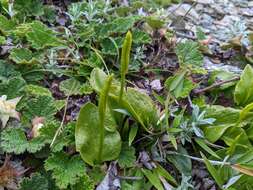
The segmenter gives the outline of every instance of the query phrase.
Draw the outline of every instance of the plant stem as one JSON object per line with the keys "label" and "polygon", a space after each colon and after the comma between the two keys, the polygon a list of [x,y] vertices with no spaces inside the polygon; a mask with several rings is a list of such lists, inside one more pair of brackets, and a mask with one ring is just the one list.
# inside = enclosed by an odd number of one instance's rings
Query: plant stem
{"label": "plant stem", "polygon": [[128,72],[128,68],[130,56],[130,54],[132,43],[132,35],[130,31],[128,31],[125,38],[122,49],[121,56],[121,66],[120,70],[121,76],[121,82],[119,98],[119,102],[121,102],[123,96],[125,84],[126,73]]}
{"label": "plant stem", "polygon": [[101,162],[102,158],[103,148],[105,135],[104,126],[106,111],[106,107],[109,91],[112,82],[113,76],[114,75],[109,75],[107,79],[106,80],[104,88],[101,91],[100,95],[98,108],[99,110],[99,134],[100,132],[99,144],[98,161]]}
{"label": "plant stem", "polygon": [[64,111],[63,117],[59,128],[57,130],[50,145],[50,149],[52,147],[56,139],[62,130],[63,128],[64,122],[66,115],[68,105],[69,97],[70,97],[68,94],[68,97],[66,99]]}
{"label": "plant stem", "polygon": [[239,75],[238,77],[235,77],[231,79],[215,83],[207,87],[202,89],[198,89],[194,90],[195,95],[196,94],[200,94],[205,92],[208,91],[213,90],[211,89],[216,88],[222,86],[224,84],[229,83],[231,82],[240,80],[240,79]]}
{"label": "plant stem", "polygon": [[[204,159],[200,158],[187,155],[172,151],[168,151],[167,153],[173,155],[177,155],[186,157],[196,161],[203,162],[204,164]],[[229,162],[219,161],[213,160],[209,160],[209,162],[213,165],[222,165],[231,166],[231,163]]]}

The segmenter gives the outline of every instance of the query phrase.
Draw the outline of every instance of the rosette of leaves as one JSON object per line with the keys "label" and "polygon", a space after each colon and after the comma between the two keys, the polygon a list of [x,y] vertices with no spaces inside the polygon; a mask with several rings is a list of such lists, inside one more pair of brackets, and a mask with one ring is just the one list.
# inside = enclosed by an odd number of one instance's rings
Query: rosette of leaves
{"label": "rosette of leaves", "polygon": [[[136,120],[146,131],[150,131],[147,129],[151,126],[155,126],[158,120],[158,115],[157,110],[151,98],[146,94],[134,88],[130,88],[125,89],[125,77],[127,73],[128,69],[131,46],[131,35],[128,33],[123,44],[121,59],[121,79],[120,84],[118,81],[114,80],[110,89],[109,96],[109,101],[115,111],[116,110],[126,113]],[[92,87],[95,91],[100,92],[105,84],[104,82],[107,76],[102,70],[95,68],[91,73],[90,79],[90,83]]]}

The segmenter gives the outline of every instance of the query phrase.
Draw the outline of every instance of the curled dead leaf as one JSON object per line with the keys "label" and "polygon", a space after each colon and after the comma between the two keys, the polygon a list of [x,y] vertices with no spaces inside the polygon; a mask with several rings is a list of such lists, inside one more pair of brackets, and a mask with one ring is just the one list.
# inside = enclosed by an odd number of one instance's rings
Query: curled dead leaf
{"label": "curled dead leaf", "polygon": [[253,176],[253,168],[248,168],[250,167],[243,166],[239,164],[235,164],[231,166],[232,168],[244,174],[251,176]]}
{"label": "curled dead leaf", "polygon": [[11,161],[10,160],[10,156],[6,156],[4,163],[0,168],[0,188],[14,189],[18,189],[18,185],[20,180],[23,175],[27,170],[24,169],[20,164],[21,163],[15,163]]}
{"label": "curled dead leaf", "polygon": [[7,96],[4,95],[0,97],[0,119],[2,123],[2,126],[5,127],[7,123],[10,118],[14,118],[19,120],[20,118],[19,114],[16,110],[16,106],[21,99],[23,97],[19,97],[12,99],[7,100]]}
{"label": "curled dead leaf", "polygon": [[35,117],[32,121],[32,127],[31,136],[32,138],[37,137],[40,135],[39,129],[40,130],[43,126],[43,122],[44,124],[45,118],[43,117]]}

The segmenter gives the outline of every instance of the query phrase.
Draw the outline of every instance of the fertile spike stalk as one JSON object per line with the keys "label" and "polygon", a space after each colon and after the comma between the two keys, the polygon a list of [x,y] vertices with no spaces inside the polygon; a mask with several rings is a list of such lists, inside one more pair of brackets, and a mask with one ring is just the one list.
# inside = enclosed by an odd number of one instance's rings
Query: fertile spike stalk
{"label": "fertile spike stalk", "polygon": [[106,108],[108,97],[109,92],[113,77],[113,75],[109,75],[106,80],[104,88],[101,91],[100,95],[98,108],[99,110],[99,128],[100,132],[99,147],[98,159],[99,161],[100,162],[102,158],[103,146],[105,133],[104,135],[104,124],[105,120]]}
{"label": "fertile spike stalk", "polygon": [[132,43],[132,35],[130,31],[128,31],[124,40],[124,41],[121,54],[121,66],[120,70],[121,74],[121,83],[120,90],[119,101],[121,102],[123,95],[125,84],[125,77],[128,71],[128,67],[130,58],[130,54]]}

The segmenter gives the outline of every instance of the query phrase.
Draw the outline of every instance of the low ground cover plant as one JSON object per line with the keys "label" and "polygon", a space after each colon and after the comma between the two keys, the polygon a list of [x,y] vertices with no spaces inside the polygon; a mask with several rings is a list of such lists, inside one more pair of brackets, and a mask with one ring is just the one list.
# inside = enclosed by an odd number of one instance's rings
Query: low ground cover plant
{"label": "low ground cover plant", "polygon": [[[207,38],[199,28],[195,39],[177,40],[176,31],[171,31],[167,27],[171,17],[163,18],[162,10],[180,1],[127,1],[126,5],[119,1],[88,1],[60,3],[35,0],[20,0],[10,1],[0,0],[0,117],[1,122],[0,135],[0,190],[9,189],[30,190],[34,188],[44,190],[79,190],[108,189],[139,190],[143,189],[190,190],[201,184],[199,189],[207,189],[248,190],[253,189],[253,125],[253,71],[251,57],[253,41],[251,33],[248,37],[250,46],[244,56],[241,73],[235,73],[223,70],[208,71],[204,65],[204,57],[209,56]],[[232,42],[229,38],[225,48],[236,49],[237,56],[243,54]],[[205,186],[203,179],[211,181],[210,187]],[[204,171],[204,176],[195,174]]]}

